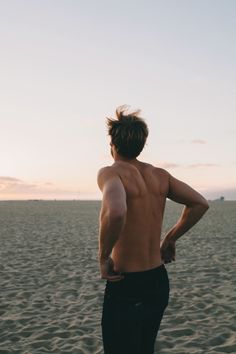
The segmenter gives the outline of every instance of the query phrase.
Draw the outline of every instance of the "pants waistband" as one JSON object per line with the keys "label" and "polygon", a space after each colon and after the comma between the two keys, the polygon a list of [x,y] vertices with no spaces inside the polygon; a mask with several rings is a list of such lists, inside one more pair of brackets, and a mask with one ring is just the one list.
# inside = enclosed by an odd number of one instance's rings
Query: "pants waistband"
{"label": "pants waistband", "polygon": [[165,266],[166,265],[162,264],[161,265],[154,268],[152,268],[147,270],[134,272],[121,272],[118,274],[124,275],[127,279],[127,277],[134,278],[146,277],[150,275],[151,276],[161,272],[165,269]]}
{"label": "pants waistband", "polygon": [[125,277],[121,280],[116,282],[112,282],[107,280],[106,284],[105,293],[110,295],[114,297],[115,296],[149,296],[150,294],[154,294],[163,290],[160,289],[164,288],[164,289],[168,287],[168,277],[166,269],[164,264],[160,265],[160,266],[143,271],[133,272],[120,272]]}

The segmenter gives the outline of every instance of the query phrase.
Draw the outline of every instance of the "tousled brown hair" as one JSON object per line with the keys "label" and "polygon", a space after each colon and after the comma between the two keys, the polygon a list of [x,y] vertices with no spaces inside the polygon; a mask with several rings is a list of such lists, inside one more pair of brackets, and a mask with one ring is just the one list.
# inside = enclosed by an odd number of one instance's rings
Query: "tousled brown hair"
{"label": "tousled brown hair", "polygon": [[122,156],[126,158],[136,158],[140,154],[144,147],[149,131],[144,119],[139,117],[140,109],[129,113],[128,110],[129,106],[125,105],[121,105],[116,110],[116,118],[118,119],[107,118],[108,133],[111,137],[111,141],[115,146],[118,153]]}

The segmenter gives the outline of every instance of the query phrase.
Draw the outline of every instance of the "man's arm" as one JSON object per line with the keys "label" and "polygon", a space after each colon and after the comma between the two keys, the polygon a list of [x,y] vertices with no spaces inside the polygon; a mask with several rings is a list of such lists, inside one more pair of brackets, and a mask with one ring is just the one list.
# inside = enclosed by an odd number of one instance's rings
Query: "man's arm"
{"label": "man's arm", "polygon": [[111,253],[114,246],[118,239],[125,224],[127,207],[126,202],[126,193],[123,185],[119,176],[113,171],[111,167],[106,167],[99,170],[97,180],[98,185],[101,190],[103,194],[102,205],[100,213],[99,236],[99,257],[100,263],[109,259]]}
{"label": "man's arm", "polygon": [[172,200],[178,203],[185,204],[180,218],[170,231],[166,234],[166,238],[176,241],[178,239],[200,220],[209,207],[209,205],[207,201],[202,195],[185,183],[175,178],[169,173],[169,191],[167,197]]}
{"label": "man's arm", "polygon": [[177,222],[166,234],[164,238],[161,243],[161,256],[165,263],[168,263],[175,260],[175,242],[192,227],[198,222],[205,213],[209,207],[209,205],[207,201],[202,195],[185,183],[175,178],[167,172],[169,180],[169,190],[167,196],[170,199],[174,201],[185,205],[182,212],[181,216]]}

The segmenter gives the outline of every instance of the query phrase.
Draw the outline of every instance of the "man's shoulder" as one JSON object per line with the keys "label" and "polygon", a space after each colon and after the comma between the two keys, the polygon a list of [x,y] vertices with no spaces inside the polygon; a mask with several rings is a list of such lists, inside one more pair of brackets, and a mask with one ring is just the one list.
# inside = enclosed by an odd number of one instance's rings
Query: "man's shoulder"
{"label": "man's shoulder", "polygon": [[169,176],[169,172],[163,168],[155,166],[154,165],[155,172],[164,176]]}
{"label": "man's shoulder", "polygon": [[97,183],[100,189],[101,189],[103,184],[105,180],[111,177],[114,177],[116,174],[115,168],[112,166],[104,166],[99,169],[97,175]]}
{"label": "man's shoulder", "polygon": [[169,172],[163,168],[159,167],[149,163],[146,162],[144,163],[146,167],[151,169],[153,172],[154,173],[160,176],[160,175],[164,177],[168,177],[169,176]]}
{"label": "man's shoulder", "polygon": [[98,176],[102,176],[110,174],[115,172],[115,170],[113,166],[106,166],[102,167],[98,170],[97,175]]}

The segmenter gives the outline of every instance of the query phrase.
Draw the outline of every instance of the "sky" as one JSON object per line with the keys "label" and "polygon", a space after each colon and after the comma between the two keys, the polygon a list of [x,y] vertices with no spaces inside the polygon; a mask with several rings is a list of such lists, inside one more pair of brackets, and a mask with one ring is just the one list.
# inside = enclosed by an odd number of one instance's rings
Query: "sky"
{"label": "sky", "polygon": [[106,127],[106,117],[114,117],[116,107],[126,104],[132,109],[139,109],[149,128],[149,135],[146,146],[138,159],[165,169],[175,177],[185,182],[209,199],[214,199],[224,195],[226,199],[236,199],[236,156],[235,152],[236,116],[236,2],[232,0],[142,0],[53,0],[49,1],[35,0],[0,0],[0,162],[0,200],[25,199],[101,199],[102,195],[97,185],[97,173],[100,168],[113,164]]}

